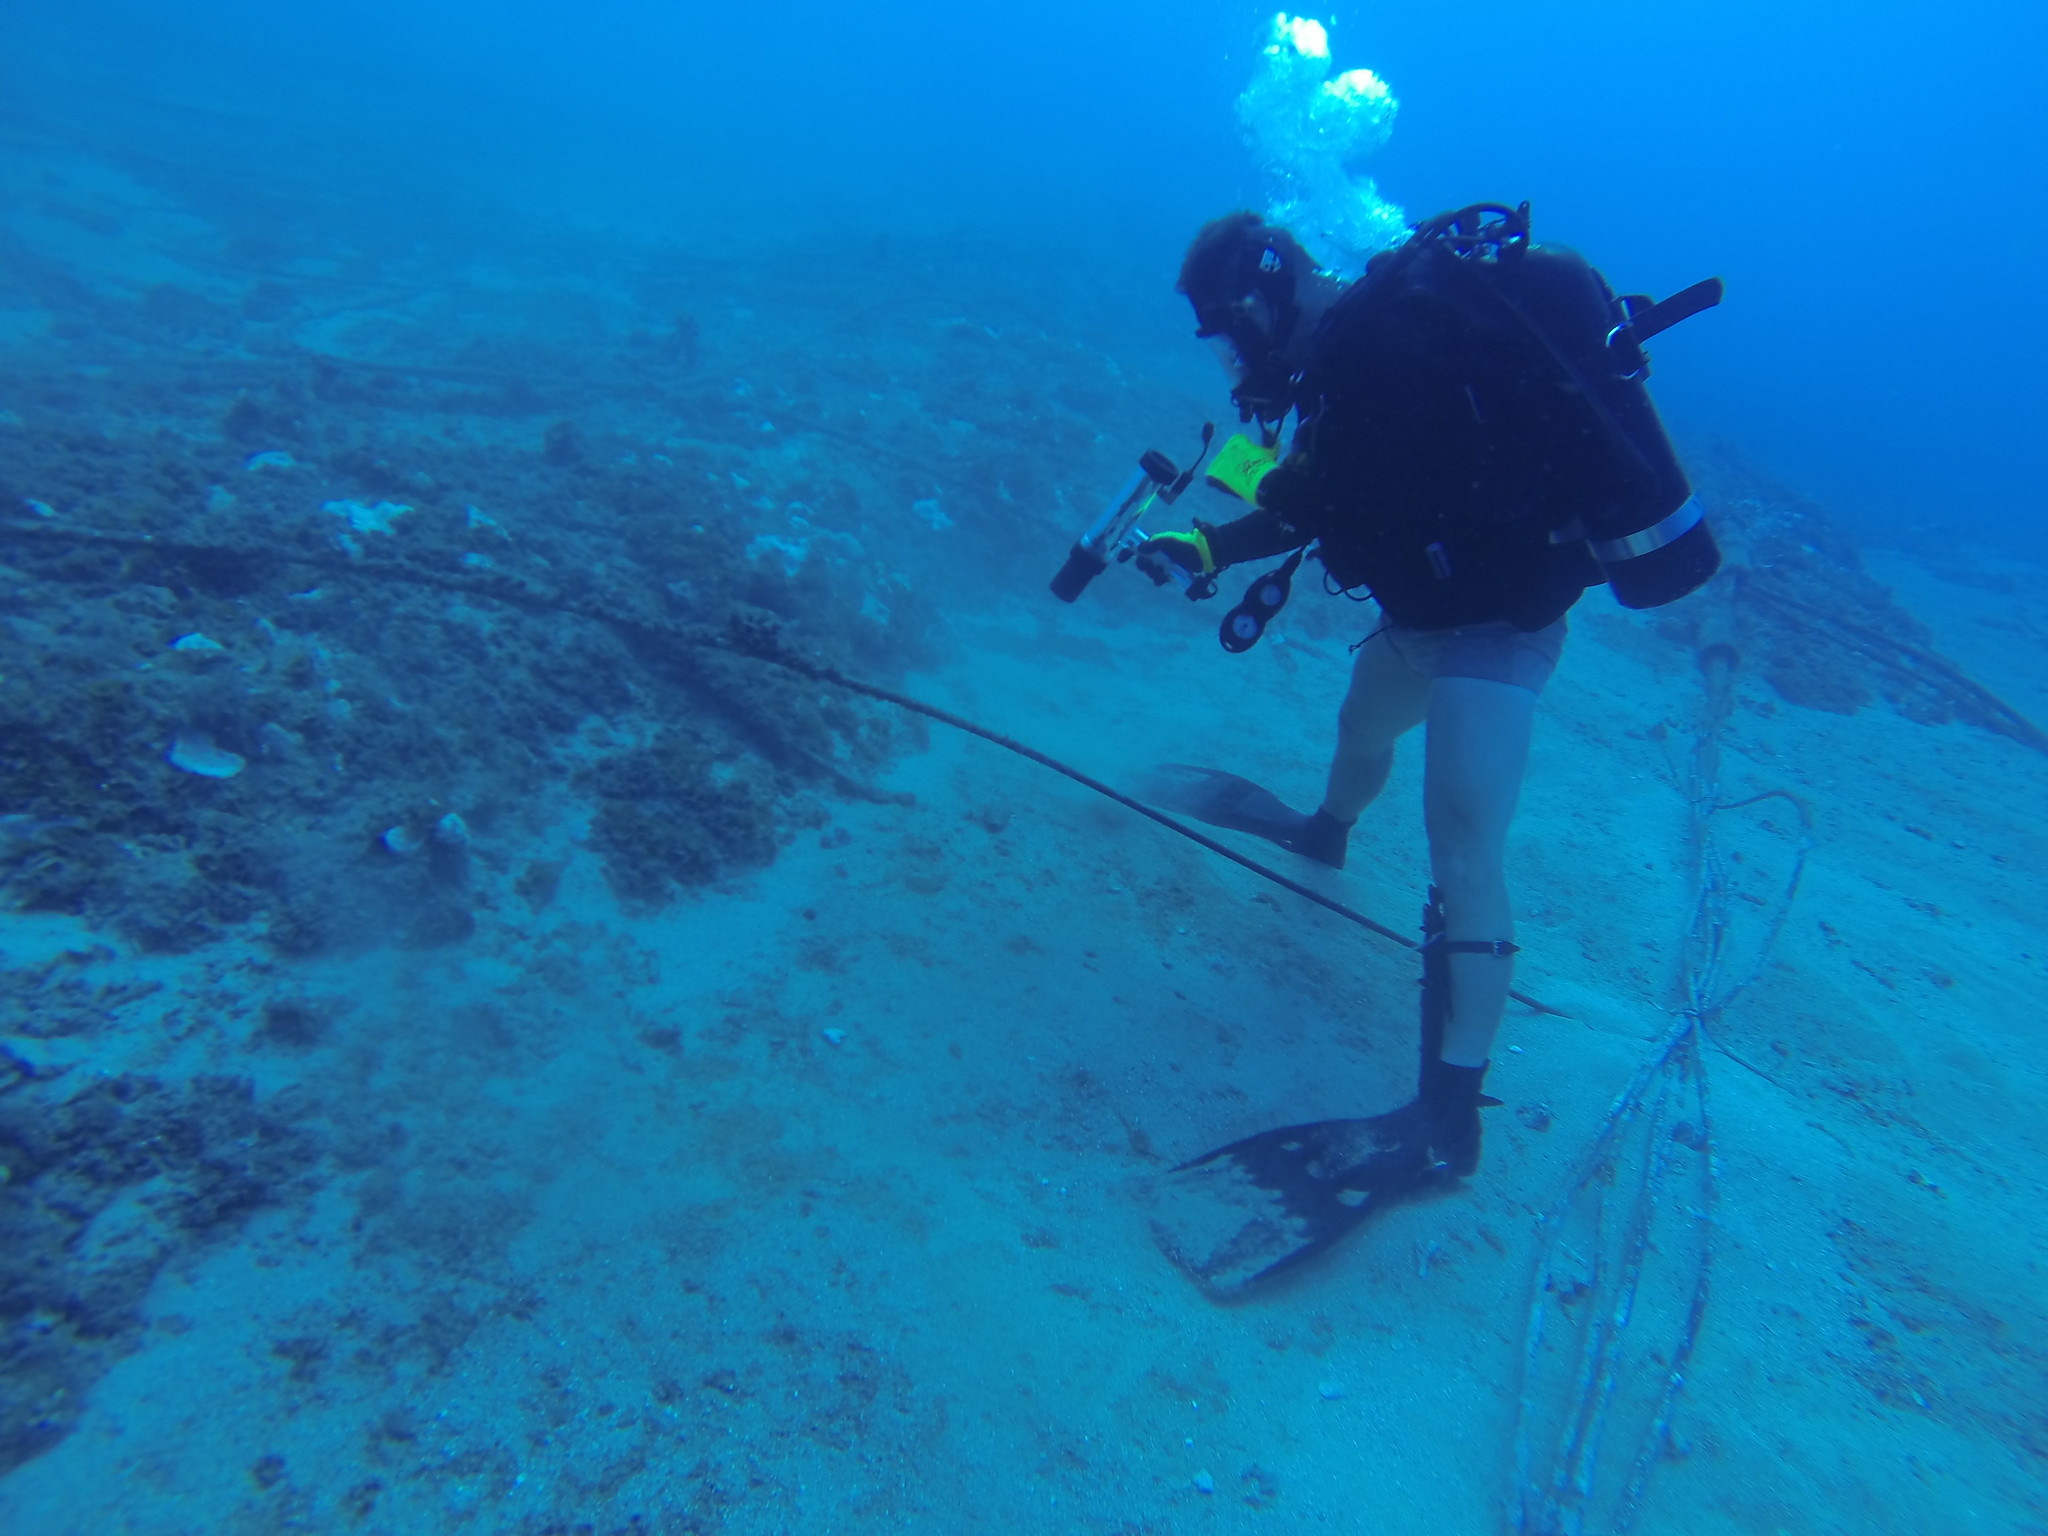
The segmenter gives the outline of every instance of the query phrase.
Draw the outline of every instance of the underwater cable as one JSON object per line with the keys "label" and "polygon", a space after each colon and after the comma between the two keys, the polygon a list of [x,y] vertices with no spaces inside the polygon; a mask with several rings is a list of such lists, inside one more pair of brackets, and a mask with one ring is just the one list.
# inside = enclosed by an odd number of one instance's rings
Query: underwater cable
{"label": "underwater cable", "polygon": [[1827,611],[1753,581],[1742,581],[1738,593],[1744,601],[1753,601],[1826,625],[1850,641],[1858,643],[1865,654],[1890,658],[1930,674],[1983,712],[1982,726],[2048,755],[2048,734],[2023,714],[1942,657],[1898,637]]}
{"label": "underwater cable", "polygon": [[[421,570],[405,564],[274,548],[181,542],[145,534],[0,522],[0,536],[35,542],[86,544],[180,556],[308,566],[358,578],[373,577],[496,601],[530,612],[558,613],[601,624],[637,641],[688,648],[724,650],[925,717],[1024,757],[1118,803],[1215,854],[1380,937],[1412,951],[1417,941],[1345,904],[1244,855],[1188,825],[1033,747],[914,697],[852,677],[792,649],[781,636],[779,621],[763,611],[755,617],[737,614],[725,628],[679,626],[608,610],[517,580]],[[814,757],[815,765],[864,799],[882,798],[872,789],[852,782],[834,765]],[[1570,1015],[1518,990],[1509,996],[1539,1014],[1562,1018]]]}
{"label": "underwater cable", "polygon": [[[759,634],[747,626],[730,637],[728,647],[764,662],[928,718],[1012,752],[1064,776],[1186,838],[1200,846],[1381,937],[1411,950],[1419,947],[1416,941],[1351,907],[1242,854],[1190,826],[1041,751],[963,717],[898,692],[847,676],[831,667],[786,650],[776,633]],[[1538,1013],[1561,1018],[1569,1015],[1517,990],[1508,995]]]}
{"label": "underwater cable", "polygon": [[[1720,740],[1733,705],[1737,653],[1726,644],[1710,644],[1699,653],[1706,696],[1685,787],[1695,886],[1675,1021],[1615,1101],[1562,1197],[1540,1221],[1514,1444],[1513,1521],[1524,1536],[1625,1536],[1639,1513],[1653,1471],[1670,1449],[1671,1423],[1705,1316],[1713,1267],[1718,1176],[1703,1050],[1709,1028],[1765,967],[1799,890],[1812,837],[1811,812],[1797,796],[1776,789],[1730,801],[1720,797]],[[1715,832],[1715,817],[1775,799],[1792,806],[1800,825],[1790,869],[1747,964],[1730,980],[1736,889]],[[1647,1315],[1669,1331],[1648,1345],[1635,1343],[1630,1330]],[[1624,1472],[1602,1470],[1610,1441],[1627,1457]],[[1636,1429],[1632,1448],[1619,1427],[1624,1418]]]}

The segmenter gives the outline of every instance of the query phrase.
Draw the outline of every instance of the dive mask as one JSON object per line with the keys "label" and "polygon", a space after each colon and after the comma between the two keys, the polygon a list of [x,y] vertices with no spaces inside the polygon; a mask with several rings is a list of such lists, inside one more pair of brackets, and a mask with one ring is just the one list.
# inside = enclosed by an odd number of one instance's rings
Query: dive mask
{"label": "dive mask", "polygon": [[1292,373],[1280,342],[1286,319],[1266,295],[1254,292],[1221,307],[1198,312],[1197,337],[1208,342],[1230,380],[1232,398],[1239,408],[1241,420],[1280,421],[1292,407]]}

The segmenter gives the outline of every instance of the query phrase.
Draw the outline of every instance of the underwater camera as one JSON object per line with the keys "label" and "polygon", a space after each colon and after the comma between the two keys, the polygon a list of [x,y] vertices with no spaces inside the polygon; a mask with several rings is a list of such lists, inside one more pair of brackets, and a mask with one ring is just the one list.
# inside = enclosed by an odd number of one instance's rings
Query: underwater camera
{"label": "underwater camera", "polygon": [[[1051,582],[1051,592],[1062,601],[1072,603],[1112,561],[1128,562],[1147,537],[1138,522],[1157,504],[1170,507],[1190,485],[1214,437],[1214,423],[1205,423],[1201,434],[1202,446],[1194,462],[1183,472],[1155,448],[1142,454],[1136,473],[1074,544],[1065,562]],[[1176,567],[1170,574],[1187,590],[1196,578]]]}

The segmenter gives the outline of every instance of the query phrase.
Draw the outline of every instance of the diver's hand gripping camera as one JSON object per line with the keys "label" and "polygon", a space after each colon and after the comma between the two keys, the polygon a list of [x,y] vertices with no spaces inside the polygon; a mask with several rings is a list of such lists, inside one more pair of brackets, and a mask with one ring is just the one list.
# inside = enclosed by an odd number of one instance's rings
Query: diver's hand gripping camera
{"label": "diver's hand gripping camera", "polygon": [[[1206,423],[1202,431],[1202,448],[1195,461],[1183,472],[1158,450],[1147,450],[1139,459],[1139,468],[1119,493],[1074,544],[1066,561],[1050,585],[1054,596],[1071,604],[1112,561],[1129,562],[1148,536],[1138,524],[1156,503],[1170,507],[1191,484],[1214,437],[1214,423]],[[1165,572],[1193,597],[1208,595],[1191,589],[1206,581],[1177,566],[1168,566]],[[1156,583],[1165,578],[1147,565],[1147,572]]]}

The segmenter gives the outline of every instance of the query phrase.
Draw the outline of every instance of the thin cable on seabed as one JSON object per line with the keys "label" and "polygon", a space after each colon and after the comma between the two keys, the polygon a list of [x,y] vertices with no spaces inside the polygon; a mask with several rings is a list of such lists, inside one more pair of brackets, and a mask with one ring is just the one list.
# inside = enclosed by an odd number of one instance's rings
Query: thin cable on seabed
{"label": "thin cable on seabed", "polygon": [[[1681,1004],[1674,1023],[1614,1102],[1560,1201],[1543,1217],[1526,1334],[1514,1453],[1513,1519],[1526,1536],[1623,1536],[1637,1517],[1652,1474],[1668,1445],[1671,1422],[1705,1315],[1714,1256],[1714,1210],[1718,1180],[1703,1048],[1709,1027],[1762,972],[1798,892],[1812,835],[1811,813],[1800,798],[1777,788],[1732,801],[1720,798],[1720,737],[1732,709],[1736,655],[1728,646],[1709,646],[1701,655],[1707,694],[1686,789],[1695,892],[1684,948]],[[1638,1360],[1626,1352],[1628,1330],[1637,1317],[1656,1217],[1668,1207],[1668,1186],[1683,1147],[1703,1157],[1697,1201],[1677,1213],[1697,1237],[1698,1253],[1685,1314],[1652,1391],[1654,1405],[1616,1497],[1602,1509],[1599,1459]],[[1791,868],[1748,969],[1730,982],[1733,887],[1714,829],[1716,816],[1773,799],[1784,800],[1799,815],[1800,833]],[[1548,1415],[1540,1390],[1553,1297],[1560,1309],[1581,1303],[1588,1320],[1568,1323],[1559,1350],[1576,1349],[1561,1409]],[[1588,1203],[1593,1227],[1590,1257],[1565,1242],[1566,1223]],[[1637,1173],[1625,1192],[1621,1173],[1632,1151]],[[1625,1219],[1613,1221],[1621,1195],[1628,1197]]]}

